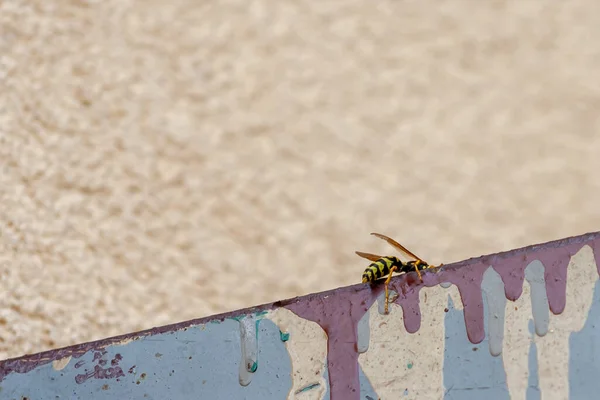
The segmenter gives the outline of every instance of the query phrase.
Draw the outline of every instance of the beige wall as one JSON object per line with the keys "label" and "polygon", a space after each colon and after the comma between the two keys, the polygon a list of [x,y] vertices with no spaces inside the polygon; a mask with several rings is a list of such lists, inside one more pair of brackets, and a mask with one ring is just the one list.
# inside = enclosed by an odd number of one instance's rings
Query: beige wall
{"label": "beige wall", "polygon": [[352,251],[388,252],[390,248],[367,235],[371,231],[386,232],[432,263],[448,262],[598,229],[600,122],[600,8],[591,0],[551,4],[512,1],[427,3],[389,1],[304,4],[266,1],[209,3],[112,1],[4,1],[0,6],[0,359],[359,282],[365,264]]}

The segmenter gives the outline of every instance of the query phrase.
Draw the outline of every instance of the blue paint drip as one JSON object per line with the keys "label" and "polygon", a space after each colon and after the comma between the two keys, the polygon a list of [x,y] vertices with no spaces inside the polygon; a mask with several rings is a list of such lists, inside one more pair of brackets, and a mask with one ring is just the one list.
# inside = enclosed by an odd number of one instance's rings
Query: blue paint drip
{"label": "blue paint drip", "polygon": [[[490,400],[509,400],[510,396],[507,385],[506,376],[502,359],[502,355],[494,357],[490,354],[488,341],[489,337],[487,331],[485,339],[475,346],[469,341],[467,336],[463,310],[455,310],[453,300],[448,296],[448,310],[444,319],[445,342],[444,347],[443,381],[445,390],[444,400],[479,400],[483,398]],[[484,326],[487,327],[487,320],[488,312],[486,296],[482,296],[484,310]]]}
{"label": "blue paint drip", "polygon": [[529,350],[528,361],[528,386],[526,392],[526,400],[541,400],[541,392],[539,388],[539,373],[537,355],[537,348],[536,344],[534,340],[535,334],[534,322],[530,318],[529,323],[529,330],[531,337],[531,342]]}
{"label": "blue paint drip", "polygon": [[583,327],[580,331],[571,333],[569,339],[569,365],[568,369],[569,385],[569,399],[590,399],[597,398],[600,391],[600,360],[600,329],[600,281],[596,281],[592,303],[588,313],[586,321]]}

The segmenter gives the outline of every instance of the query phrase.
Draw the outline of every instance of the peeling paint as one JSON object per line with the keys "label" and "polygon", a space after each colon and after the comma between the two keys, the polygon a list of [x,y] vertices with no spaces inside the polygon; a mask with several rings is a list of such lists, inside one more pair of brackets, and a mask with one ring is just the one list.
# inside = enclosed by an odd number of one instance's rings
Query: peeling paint
{"label": "peeling paint", "polygon": [[534,260],[525,268],[525,278],[530,286],[530,291],[532,314],[536,334],[541,337],[547,334],[550,320],[548,299],[546,293],[545,270],[544,265],[538,260]]}
{"label": "peeling paint", "polygon": [[118,352],[110,362],[110,366],[108,366],[108,361],[103,357],[108,353],[104,350],[95,352],[93,360],[96,364],[90,372],[86,368],[84,372],[75,376],[75,381],[77,384],[81,384],[85,382],[89,379],[117,379],[125,376],[119,364],[123,357]]}
{"label": "peeling paint", "polygon": [[481,288],[483,293],[486,297],[488,313],[488,336],[489,350],[492,356],[499,356],[502,352],[504,333],[505,312],[506,306],[506,299],[504,291],[504,285],[500,276],[492,267],[488,267],[484,275]]}

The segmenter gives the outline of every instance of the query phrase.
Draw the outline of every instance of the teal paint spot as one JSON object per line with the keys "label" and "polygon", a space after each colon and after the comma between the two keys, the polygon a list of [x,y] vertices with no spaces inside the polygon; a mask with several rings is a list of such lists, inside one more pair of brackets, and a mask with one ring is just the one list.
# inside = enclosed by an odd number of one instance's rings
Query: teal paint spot
{"label": "teal paint spot", "polygon": [[258,344],[258,336],[259,328],[259,324],[261,320],[259,319],[258,318],[255,322],[255,329],[257,342]]}
{"label": "teal paint spot", "polygon": [[258,367],[257,362],[254,362],[251,367],[249,372],[253,372],[252,373],[256,372],[257,368]]}
{"label": "teal paint spot", "polygon": [[410,361],[407,365],[408,370],[409,369],[412,369],[413,365],[412,361],[411,363]]}
{"label": "teal paint spot", "polygon": [[228,319],[234,320],[238,322],[239,322],[247,316],[243,314],[241,315],[240,315],[233,317],[232,317]]}
{"label": "teal paint spot", "polygon": [[321,383],[312,383],[314,384],[310,384],[296,391],[295,394],[299,394],[315,388],[321,385],[319,384]]}
{"label": "teal paint spot", "polygon": [[256,313],[255,312],[255,316],[262,316],[267,314],[269,312],[265,310],[261,311],[260,311]]}
{"label": "teal paint spot", "polygon": [[286,342],[288,340],[289,340],[290,335],[289,333],[285,333],[280,330],[280,337],[281,341]]}

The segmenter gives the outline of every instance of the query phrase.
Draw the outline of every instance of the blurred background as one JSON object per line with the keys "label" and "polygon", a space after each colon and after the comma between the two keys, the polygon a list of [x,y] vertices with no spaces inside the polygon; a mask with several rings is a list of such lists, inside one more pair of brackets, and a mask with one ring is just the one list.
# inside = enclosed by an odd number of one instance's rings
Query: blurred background
{"label": "blurred background", "polygon": [[228,1],[56,1],[0,1],[0,359],[7,358],[358,283],[368,262],[354,255],[355,250],[394,255],[393,248],[368,233],[375,231],[390,235],[430,263],[444,263],[600,230],[600,134],[600,7],[592,0],[547,3],[539,1],[437,2],[381,1]]}

